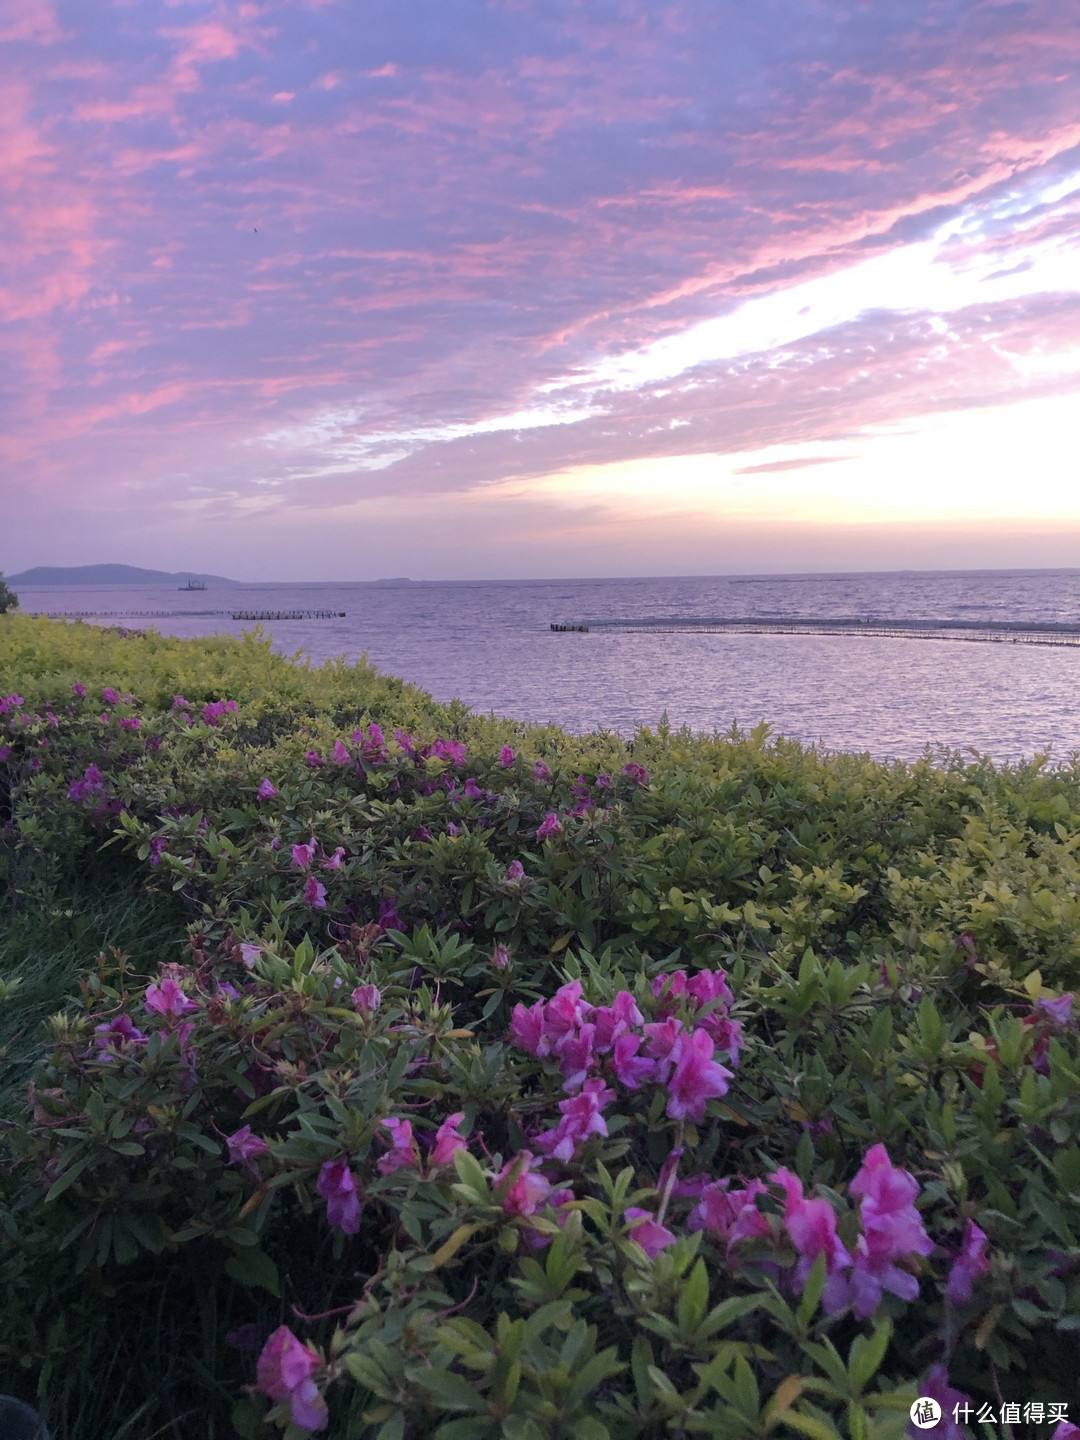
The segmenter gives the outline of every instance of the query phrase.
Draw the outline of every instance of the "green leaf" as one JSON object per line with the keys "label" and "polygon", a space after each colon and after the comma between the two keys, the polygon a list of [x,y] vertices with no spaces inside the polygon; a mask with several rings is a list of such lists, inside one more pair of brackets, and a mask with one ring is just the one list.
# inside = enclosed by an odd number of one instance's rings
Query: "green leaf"
{"label": "green leaf", "polygon": [[806,1280],[797,1313],[798,1320],[802,1326],[808,1325],[818,1306],[828,1276],[824,1251],[817,1256]]}
{"label": "green leaf", "polygon": [[681,1289],[677,1304],[677,1317],[679,1329],[687,1338],[694,1332],[704,1316],[708,1302],[709,1285],[704,1260],[699,1258]]}
{"label": "green leaf", "polygon": [[762,1295],[733,1297],[715,1306],[698,1329],[698,1339],[704,1339],[709,1337],[766,1304],[769,1297]]}
{"label": "green leaf", "polygon": [[414,1376],[414,1382],[437,1398],[441,1405],[451,1410],[463,1410],[472,1414],[488,1414],[487,1402],[470,1383],[446,1370],[431,1369],[421,1371]]}
{"label": "green leaf", "polygon": [[848,1372],[853,1396],[860,1394],[880,1366],[891,1338],[891,1321],[885,1320],[876,1326],[870,1339],[859,1335],[853,1342],[849,1354]]}
{"label": "green leaf", "polygon": [[277,1266],[271,1257],[264,1252],[256,1248],[245,1247],[234,1254],[227,1260],[224,1268],[227,1275],[241,1284],[263,1288],[279,1299],[281,1292]]}
{"label": "green leaf", "polygon": [[843,1440],[841,1434],[832,1423],[825,1418],[799,1411],[788,1410],[783,1413],[783,1424],[809,1437],[809,1440]]}
{"label": "green leaf", "polygon": [[45,1203],[50,1203],[66,1191],[80,1176],[95,1159],[97,1152],[89,1150],[71,1164],[51,1186],[45,1197]]}

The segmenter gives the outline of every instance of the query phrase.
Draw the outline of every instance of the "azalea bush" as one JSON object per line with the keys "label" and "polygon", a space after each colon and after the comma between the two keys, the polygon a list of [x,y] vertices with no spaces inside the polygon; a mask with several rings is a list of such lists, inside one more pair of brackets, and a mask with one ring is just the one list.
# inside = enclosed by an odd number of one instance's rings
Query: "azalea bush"
{"label": "azalea bush", "polygon": [[[150,1433],[370,1437],[752,1436],[899,1437],[916,1394],[952,1408],[1042,1397],[1064,1421],[1080,1320],[1080,1055],[1075,1021],[1078,775],[1042,762],[1000,771],[984,762],[887,766],[754,736],[702,737],[659,730],[581,737],[466,715],[365,669],[286,665],[261,641],[170,642],[9,617],[0,628],[0,816],[6,923],[77,914],[87,879],[156,908],[176,939],[166,955],[105,948],[57,1002],[34,1054],[10,1050],[2,1192],[0,1361],[73,1437]],[[2,972],[6,1034],[26,1031],[17,974]]]}

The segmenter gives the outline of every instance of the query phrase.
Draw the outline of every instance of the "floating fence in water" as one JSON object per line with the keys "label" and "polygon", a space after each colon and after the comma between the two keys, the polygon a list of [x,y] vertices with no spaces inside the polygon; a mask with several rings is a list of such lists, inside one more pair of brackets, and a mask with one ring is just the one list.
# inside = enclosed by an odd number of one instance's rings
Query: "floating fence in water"
{"label": "floating fence in water", "polygon": [[330,610],[295,610],[293,611],[246,611],[232,612],[230,617],[234,620],[274,621],[291,620],[345,618],[346,612],[337,612]]}
{"label": "floating fence in water", "polygon": [[189,617],[206,617],[221,616],[228,612],[220,610],[138,610],[110,611],[98,610],[66,611],[31,612],[31,618],[56,618],[75,619],[98,618],[164,618],[180,616]]}
{"label": "floating fence in water", "polygon": [[891,638],[906,638],[1069,646],[1080,646],[1080,624],[1050,622],[905,619],[890,621],[867,617],[810,618],[778,617],[706,618],[662,617],[658,618],[613,619],[551,623],[551,631],[588,633],[593,630],[614,630],[623,633],[658,633],[753,634],[858,635]]}
{"label": "floating fence in water", "polygon": [[260,611],[189,610],[132,610],[116,611],[94,610],[42,612],[32,612],[31,618],[70,619],[206,617],[221,617],[228,614],[233,621],[269,621],[338,618],[344,618],[346,613],[326,610]]}

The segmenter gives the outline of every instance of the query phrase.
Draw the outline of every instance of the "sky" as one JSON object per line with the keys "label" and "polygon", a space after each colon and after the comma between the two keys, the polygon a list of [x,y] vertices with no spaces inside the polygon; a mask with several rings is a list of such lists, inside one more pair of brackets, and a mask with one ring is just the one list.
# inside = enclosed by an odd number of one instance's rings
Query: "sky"
{"label": "sky", "polygon": [[1080,7],[1068,0],[247,0],[0,0],[0,570],[110,562],[264,579],[489,578],[1080,566]]}

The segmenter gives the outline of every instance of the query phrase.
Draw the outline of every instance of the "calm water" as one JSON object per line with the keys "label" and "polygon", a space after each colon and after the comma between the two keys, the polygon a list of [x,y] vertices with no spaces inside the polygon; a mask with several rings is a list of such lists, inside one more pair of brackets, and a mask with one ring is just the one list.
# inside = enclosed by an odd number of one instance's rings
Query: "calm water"
{"label": "calm water", "polygon": [[[417,684],[442,701],[458,696],[476,710],[532,721],[553,721],[575,732],[603,727],[629,735],[638,724],[654,725],[665,710],[672,724],[709,732],[766,721],[776,733],[881,757],[915,758],[927,747],[972,748],[1004,761],[1048,748],[1061,761],[1080,746],[1080,648],[854,636],[591,633],[552,634],[549,622],[658,617],[847,617],[1080,622],[1080,571],[1036,571],[514,582],[431,582],[408,584],[268,584],[216,587],[190,595],[165,586],[19,588],[23,611],[97,611],[103,623],[121,623],[185,637],[251,629],[250,623],[231,621],[228,610],[328,609],[346,612],[344,619],[266,623],[276,648],[288,654],[301,650],[316,660],[365,655],[379,668]],[[151,620],[138,611],[172,611]],[[179,614],[199,610],[227,612],[219,615]]]}

